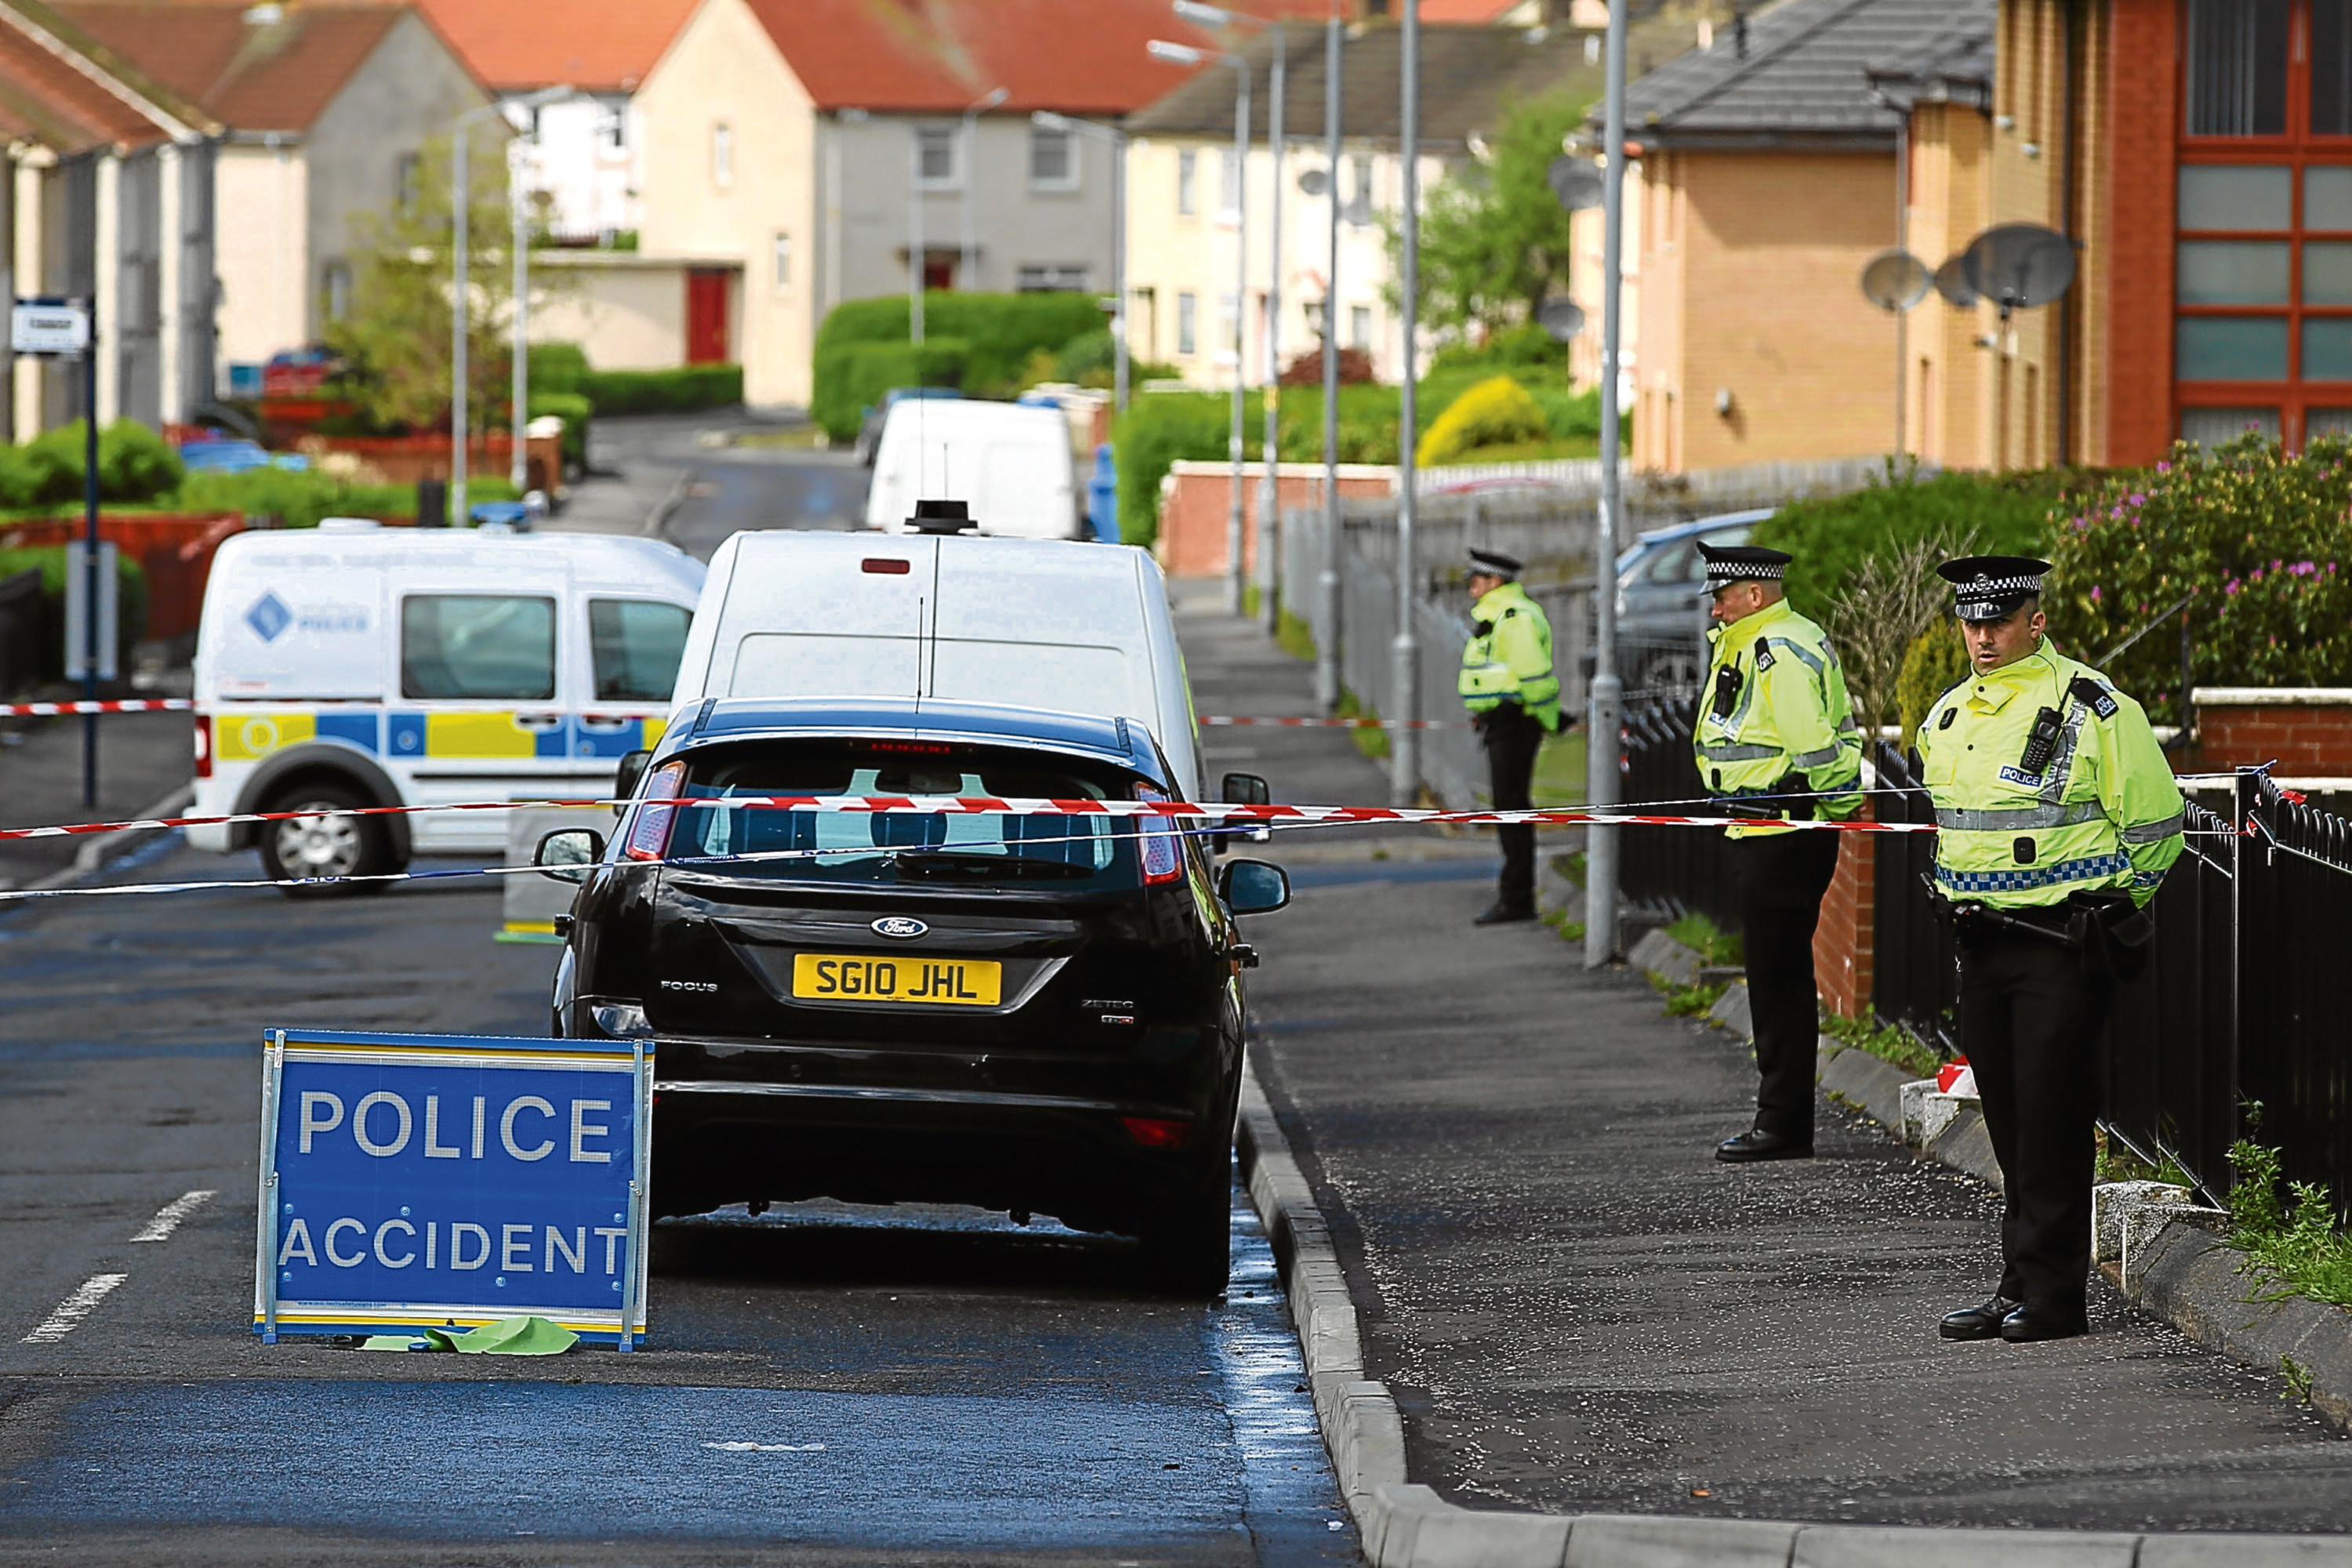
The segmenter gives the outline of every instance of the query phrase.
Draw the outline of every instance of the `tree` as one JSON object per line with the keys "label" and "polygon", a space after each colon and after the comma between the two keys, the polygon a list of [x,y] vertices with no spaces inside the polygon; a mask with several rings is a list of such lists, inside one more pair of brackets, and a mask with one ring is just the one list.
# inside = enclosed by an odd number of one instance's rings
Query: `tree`
{"label": "tree", "polygon": [[[1420,226],[1419,268],[1422,321],[1427,328],[1490,331],[1531,321],[1543,300],[1568,287],[1572,263],[1570,223],[1546,180],[1549,164],[1561,154],[1562,140],[1582,119],[1589,105],[1564,93],[1555,93],[1507,104],[1485,157],[1448,174],[1430,192]],[[1386,221],[1392,268],[1401,260],[1402,229],[1392,214]]]}
{"label": "tree", "polygon": [[[354,270],[351,310],[327,329],[328,343],[351,363],[347,387],[365,416],[379,425],[432,428],[447,421],[451,393],[452,254],[451,144],[440,138],[423,148],[402,199],[387,211],[361,213],[352,218]],[[473,427],[510,426],[511,223],[506,148],[494,125],[469,138],[468,239],[468,391]],[[533,309],[572,286],[570,271],[547,268],[533,272]],[[541,238],[535,210],[532,237]]]}

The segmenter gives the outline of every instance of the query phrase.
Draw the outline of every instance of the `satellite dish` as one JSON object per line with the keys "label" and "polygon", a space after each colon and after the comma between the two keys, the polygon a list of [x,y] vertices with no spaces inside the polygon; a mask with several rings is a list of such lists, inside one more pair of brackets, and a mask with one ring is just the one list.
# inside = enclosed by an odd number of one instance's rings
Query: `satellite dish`
{"label": "satellite dish", "polygon": [[1951,306],[1961,308],[1973,307],[1980,297],[1966,277],[1965,253],[1956,253],[1937,268],[1934,275],[1934,284],[1937,290]]}
{"label": "satellite dish", "polygon": [[1933,276],[1923,262],[1906,250],[1896,248],[1879,253],[1865,265],[1861,276],[1862,291],[1872,302],[1891,312],[1907,311],[1924,298],[1933,285]]}
{"label": "satellite dish", "polygon": [[1961,269],[1966,281],[1978,294],[1997,303],[2004,314],[2014,309],[2032,308],[2048,304],[2064,293],[2074,279],[2077,264],[2073,246],[2064,237],[2042,226],[2016,224],[1995,226],[1976,237],[1962,254]]}
{"label": "satellite dish", "polygon": [[1562,208],[1570,212],[1600,206],[1603,200],[1604,178],[1601,168],[1589,158],[1563,155],[1553,160],[1547,169],[1547,181]]}
{"label": "satellite dish", "polygon": [[1564,343],[1577,336],[1585,325],[1586,313],[1574,300],[1562,297],[1546,300],[1537,311],[1537,321],[1552,338]]}
{"label": "satellite dish", "polygon": [[1303,171],[1298,177],[1298,185],[1303,193],[1311,197],[1320,197],[1330,188],[1331,183],[1329,173],[1323,168],[1310,167]]}

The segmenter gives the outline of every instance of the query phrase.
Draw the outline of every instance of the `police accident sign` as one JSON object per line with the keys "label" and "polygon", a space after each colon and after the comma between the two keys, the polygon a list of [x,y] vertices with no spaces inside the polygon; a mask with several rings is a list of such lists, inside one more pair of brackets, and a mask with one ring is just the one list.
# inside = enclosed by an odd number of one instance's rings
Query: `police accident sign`
{"label": "police accident sign", "polygon": [[255,1329],[270,1343],[281,1333],[368,1333],[429,1327],[467,1329],[513,1315],[541,1315],[587,1339],[611,1339],[625,1351],[645,1331],[652,1042],[270,1030],[265,1042]]}

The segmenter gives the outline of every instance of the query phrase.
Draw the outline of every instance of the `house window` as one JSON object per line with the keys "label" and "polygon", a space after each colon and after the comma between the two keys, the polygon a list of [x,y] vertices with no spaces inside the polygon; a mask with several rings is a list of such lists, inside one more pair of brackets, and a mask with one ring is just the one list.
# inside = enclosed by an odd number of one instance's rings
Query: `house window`
{"label": "house window", "polygon": [[1083,265],[1048,264],[1045,265],[1023,265],[1017,268],[1017,290],[1024,293],[1054,291],[1084,292],[1088,287],[1088,268]]}
{"label": "house window", "polygon": [[1198,195],[1198,151],[1187,148],[1180,151],[1178,159],[1177,209],[1180,216],[1196,216],[1199,210]]}
{"label": "house window", "polygon": [[919,184],[929,188],[952,187],[959,184],[958,136],[955,128],[949,126],[922,126],[916,129]]}
{"label": "house window", "polygon": [[415,152],[404,152],[395,157],[394,184],[395,205],[398,210],[404,213],[414,210],[421,194],[421,155]]}
{"label": "house window", "polygon": [[1032,186],[1045,189],[1070,189],[1077,184],[1077,167],[1074,132],[1066,129],[1051,129],[1032,125],[1030,138],[1029,176]]}
{"label": "house window", "polygon": [[1371,223],[1373,173],[1372,160],[1368,156],[1359,155],[1352,158],[1353,176],[1352,195],[1344,216],[1352,226],[1362,226]]}
{"label": "house window", "polygon": [[778,232],[772,238],[773,285],[779,291],[788,289],[793,281],[792,271],[793,251],[791,235]]}
{"label": "house window", "polygon": [[1229,148],[1219,153],[1219,216],[1222,221],[1235,222],[1241,201],[1241,164],[1234,153]]}
{"label": "house window", "polygon": [[1351,307],[1349,344],[1358,349],[1370,349],[1371,334],[1371,310],[1368,306]]}
{"label": "house window", "polygon": [[1198,353],[1198,296],[1192,292],[1181,290],[1177,297],[1176,352],[1181,356],[1192,356]]}
{"label": "house window", "polygon": [[625,105],[615,103],[604,106],[600,113],[596,138],[602,149],[611,152],[625,152],[626,144],[626,121]]}
{"label": "house window", "polygon": [[721,187],[731,187],[734,176],[733,147],[731,128],[725,121],[713,123],[711,133],[711,167],[714,183]]}
{"label": "house window", "polygon": [[2297,449],[2314,434],[2338,427],[2352,402],[2352,10],[2344,0],[2188,0],[2178,178],[2174,330],[2176,428],[2182,438],[2210,446],[2255,428]]}
{"label": "house window", "polygon": [[343,321],[349,316],[352,300],[352,272],[347,262],[336,258],[324,264],[321,273],[321,310],[325,320],[331,322]]}

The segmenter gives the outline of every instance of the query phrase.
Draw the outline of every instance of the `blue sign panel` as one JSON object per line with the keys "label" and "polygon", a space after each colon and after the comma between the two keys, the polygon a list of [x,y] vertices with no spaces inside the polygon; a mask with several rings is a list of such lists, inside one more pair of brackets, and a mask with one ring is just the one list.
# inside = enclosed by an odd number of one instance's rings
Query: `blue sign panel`
{"label": "blue sign panel", "polygon": [[344,1334],[431,1327],[465,1329],[515,1315],[541,1315],[586,1338],[612,1339],[625,1351],[644,1331],[652,1042],[539,1039],[281,1030],[267,1036],[255,1324],[268,1342],[285,1332]]}

